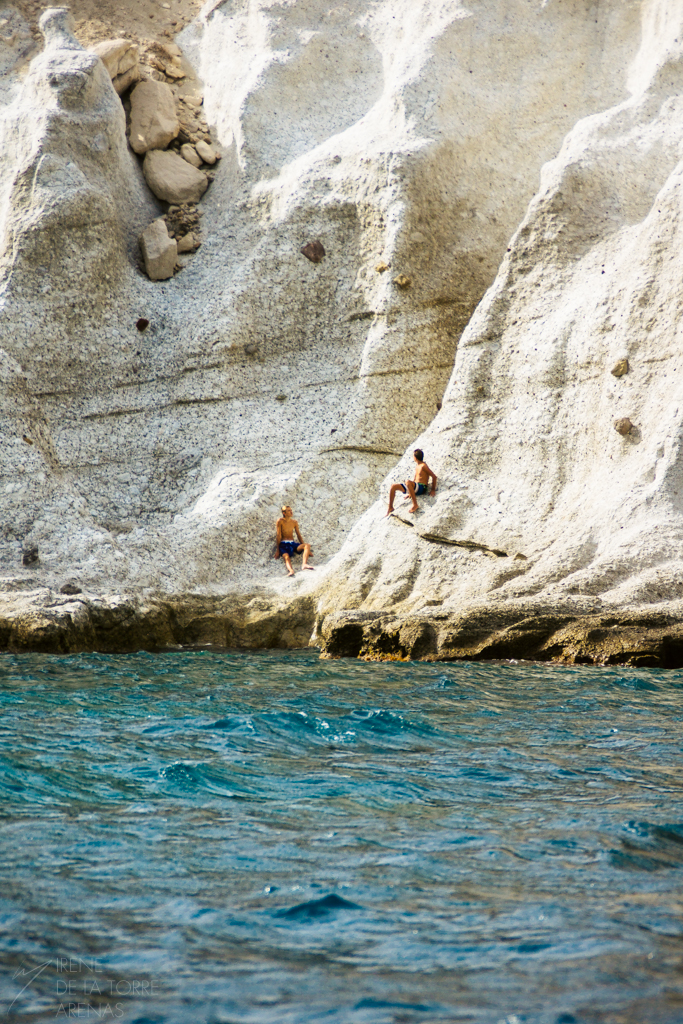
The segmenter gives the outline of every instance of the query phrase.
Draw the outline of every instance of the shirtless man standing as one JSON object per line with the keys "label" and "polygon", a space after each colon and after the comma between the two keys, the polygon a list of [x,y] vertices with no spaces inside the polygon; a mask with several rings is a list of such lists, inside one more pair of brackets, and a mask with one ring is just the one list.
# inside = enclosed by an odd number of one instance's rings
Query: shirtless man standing
{"label": "shirtless man standing", "polygon": [[422,449],[416,449],[412,454],[417,465],[413,480],[408,480],[403,484],[393,484],[390,489],[388,510],[386,516],[391,515],[394,510],[393,505],[396,492],[401,491],[409,496],[412,502],[411,508],[407,511],[412,512],[418,511],[417,497],[426,494],[431,477],[432,483],[430,494],[434,496],[436,492],[437,477],[424,461],[424,457]]}
{"label": "shirtless man standing", "polygon": [[[291,555],[303,552],[303,559],[302,570],[315,568],[307,564],[312,550],[311,546],[304,542],[297,522],[293,517],[291,506],[282,506],[282,516],[276,522],[277,550],[275,554],[275,558],[283,557],[290,577],[295,576],[291,561]],[[294,540],[294,532],[299,540]]]}

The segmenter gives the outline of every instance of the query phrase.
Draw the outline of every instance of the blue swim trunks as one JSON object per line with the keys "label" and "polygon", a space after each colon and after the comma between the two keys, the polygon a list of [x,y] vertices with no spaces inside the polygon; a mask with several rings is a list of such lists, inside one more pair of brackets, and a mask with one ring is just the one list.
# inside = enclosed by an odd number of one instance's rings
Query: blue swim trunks
{"label": "blue swim trunks", "polygon": [[[415,495],[420,496],[427,493],[428,485],[421,483],[417,483],[415,486]],[[404,494],[408,493],[406,485],[400,484],[402,491],[403,489]]]}
{"label": "blue swim trunks", "polygon": [[281,555],[287,554],[287,555],[291,556],[297,553],[297,549],[299,545],[299,541],[281,541],[279,544],[279,551]]}

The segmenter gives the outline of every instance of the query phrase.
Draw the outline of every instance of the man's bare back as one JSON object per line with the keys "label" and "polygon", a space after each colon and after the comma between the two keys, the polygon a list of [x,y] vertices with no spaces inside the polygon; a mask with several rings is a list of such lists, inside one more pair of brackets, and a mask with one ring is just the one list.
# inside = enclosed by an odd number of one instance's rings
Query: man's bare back
{"label": "man's bare back", "polygon": [[436,492],[437,476],[424,461],[422,449],[416,449],[413,454],[416,465],[413,481],[407,481],[403,484],[393,484],[390,489],[387,516],[391,515],[394,510],[393,504],[396,494],[400,491],[405,495],[410,498],[412,503],[409,512],[418,512],[417,498],[428,491],[430,479],[432,483],[430,494],[434,496]]}

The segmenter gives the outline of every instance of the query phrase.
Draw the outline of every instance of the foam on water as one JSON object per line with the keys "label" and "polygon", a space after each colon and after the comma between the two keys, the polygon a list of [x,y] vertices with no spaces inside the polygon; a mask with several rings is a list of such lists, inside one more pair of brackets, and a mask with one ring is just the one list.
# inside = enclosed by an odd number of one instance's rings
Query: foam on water
{"label": "foam on water", "polygon": [[265,1024],[499,1021],[538,1024],[682,1021],[683,827],[680,766],[683,676],[678,672],[501,664],[375,664],[319,661],[314,654],[190,653],[132,656],[5,656],[0,662],[0,947],[3,963],[0,1010],[8,1020],[107,1019],[140,1024]]}

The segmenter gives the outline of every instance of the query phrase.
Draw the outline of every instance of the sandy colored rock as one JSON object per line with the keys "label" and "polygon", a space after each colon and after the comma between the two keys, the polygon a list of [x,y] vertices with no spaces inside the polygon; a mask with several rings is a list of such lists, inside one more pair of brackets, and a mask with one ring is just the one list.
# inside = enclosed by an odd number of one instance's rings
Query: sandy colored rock
{"label": "sandy colored rock", "polygon": [[630,370],[628,358],[623,358],[618,360],[611,370],[612,375],[618,378],[626,375]]}
{"label": "sandy colored rock", "polygon": [[134,68],[139,63],[139,47],[128,39],[121,38],[103,41],[92,46],[92,51],[102,60],[112,80]]}
{"label": "sandy colored rock", "polygon": [[199,201],[209,185],[205,174],[196,169],[175,153],[152,150],[146,154],[143,166],[143,172],[148,185],[157,198],[170,203],[195,203]]}
{"label": "sandy colored rock", "polygon": [[151,150],[160,150],[167,146],[177,135],[179,130],[179,123],[176,113],[174,96],[170,87],[166,83],[150,80],[139,83],[131,93],[130,145],[137,154],[146,153]]}
{"label": "sandy colored rock", "polygon": [[212,146],[203,140],[199,140],[196,144],[196,152],[204,163],[210,165],[214,165],[218,157]]}
{"label": "sandy colored rock", "polygon": [[153,281],[164,280],[173,276],[178,250],[177,242],[169,236],[164,218],[158,218],[150,224],[140,236],[140,245],[144,260],[147,276]]}
{"label": "sandy colored rock", "polygon": [[202,161],[198,154],[198,153],[194,146],[190,144],[183,144],[180,148],[180,153],[183,159],[196,168],[201,166]]}
{"label": "sandy colored rock", "polygon": [[622,418],[619,418],[614,421],[614,428],[620,435],[625,436],[629,435],[633,429],[633,425],[631,421],[627,416]]}
{"label": "sandy colored rock", "polygon": [[184,253],[194,251],[198,245],[197,239],[193,233],[188,233],[177,240],[177,249],[178,253]]}

